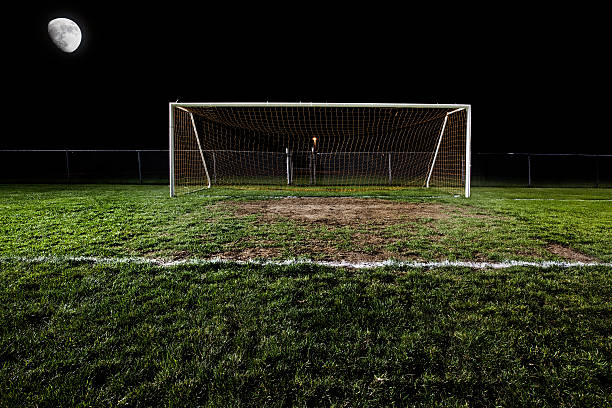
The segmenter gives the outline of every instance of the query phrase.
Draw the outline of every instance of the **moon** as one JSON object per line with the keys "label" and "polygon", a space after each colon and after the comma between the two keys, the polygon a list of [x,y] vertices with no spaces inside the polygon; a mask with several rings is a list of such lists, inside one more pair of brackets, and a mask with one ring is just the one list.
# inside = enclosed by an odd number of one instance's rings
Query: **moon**
{"label": "moon", "polygon": [[67,18],[55,18],[48,23],[48,32],[51,39],[56,46],[61,50],[67,53],[72,53],[79,47],[82,37],[81,31],[78,25],[73,21]]}

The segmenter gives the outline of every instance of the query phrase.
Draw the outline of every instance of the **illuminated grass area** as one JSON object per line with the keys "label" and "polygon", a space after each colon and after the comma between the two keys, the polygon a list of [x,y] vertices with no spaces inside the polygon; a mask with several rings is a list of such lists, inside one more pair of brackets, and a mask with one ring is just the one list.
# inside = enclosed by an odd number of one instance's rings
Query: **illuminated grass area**
{"label": "illuminated grass area", "polygon": [[[607,406],[612,404],[612,343],[612,268],[607,266],[542,268],[523,266],[502,269],[457,267],[417,268],[396,266],[358,270],[308,264],[270,265],[223,263],[166,266],[138,263],[96,263],[77,256],[182,260],[269,254],[270,259],[302,258],[315,260],[348,259],[352,257],[404,259],[418,261],[588,260],[612,262],[612,191],[603,189],[474,189],[471,199],[394,189],[332,191],[325,189],[212,189],[170,200],[164,186],[30,186],[0,185],[0,392],[0,406],[392,406]],[[304,197],[304,204],[327,206],[314,218],[277,207],[281,199],[300,207],[298,198],[282,199],[278,196]],[[363,199],[381,211],[367,223],[354,208],[361,204]],[[337,205],[345,205],[335,224],[329,222]],[[326,200],[331,196],[352,196],[347,203]],[[57,257],[57,261],[32,261],[37,257]]]}

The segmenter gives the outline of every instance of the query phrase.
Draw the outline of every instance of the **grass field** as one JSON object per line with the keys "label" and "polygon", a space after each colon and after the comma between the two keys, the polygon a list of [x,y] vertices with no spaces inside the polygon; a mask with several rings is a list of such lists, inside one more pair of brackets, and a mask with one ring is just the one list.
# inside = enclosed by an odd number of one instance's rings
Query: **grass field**
{"label": "grass field", "polygon": [[[427,190],[377,189],[217,188],[171,199],[165,186],[69,185],[0,185],[0,406],[598,406],[612,406],[612,189],[475,189],[470,199],[433,194]],[[482,268],[452,267],[421,268],[410,266],[410,261],[557,262],[580,266]],[[361,269],[324,267],[315,261],[375,262],[389,259],[408,262],[403,266]],[[315,263],[273,264],[231,263],[250,260],[311,260]],[[180,262],[163,266],[143,262],[149,259]],[[202,262],[220,258],[227,262]]]}

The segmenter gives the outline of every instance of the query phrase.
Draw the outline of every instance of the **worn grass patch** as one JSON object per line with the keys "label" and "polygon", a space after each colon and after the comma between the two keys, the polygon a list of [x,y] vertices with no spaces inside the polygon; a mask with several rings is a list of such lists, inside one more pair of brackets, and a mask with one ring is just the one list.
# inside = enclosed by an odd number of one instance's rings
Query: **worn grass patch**
{"label": "worn grass patch", "polygon": [[[28,186],[0,185],[0,406],[551,406],[611,406],[612,271],[610,267],[566,268],[514,267],[497,271],[452,267],[429,269],[393,268],[354,270],[303,264],[289,266],[220,264],[161,267],[136,263],[62,261],[62,256],[202,258],[292,258],[303,256],[313,259],[516,260],[612,260],[612,189],[474,189],[473,198],[428,197],[396,189],[341,191],[357,198],[316,202],[316,206],[304,209],[296,198],[281,199],[277,196],[328,197],[339,193],[328,189],[214,189],[170,200],[163,186]],[[48,261],[19,262],[16,257],[33,258],[49,256]],[[290,211],[278,206],[284,200],[295,203]]]}
{"label": "worn grass patch", "polygon": [[[219,257],[233,259],[266,258],[282,259],[303,257],[318,260],[377,261],[386,259],[435,261],[452,260],[500,261],[507,260],[560,260],[595,259],[607,262],[612,261],[612,206],[605,199],[605,190],[578,190],[584,194],[576,202],[576,189],[551,190],[507,189],[476,189],[472,198],[424,198],[401,194],[401,190],[362,192],[388,195],[388,199],[360,197],[353,191],[354,197],[310,197],[323,191],[302,189],[303,197],[278,198],[278,194],[296,194],[296,191],[275,190],[267,191],[269,198],[262,199],[263,190],[215,190],[211,196],[201,192],[174,199],[168,198],[165,188],[157,186],[17,186],[0,186],[0,255],[13,256],[66,255],[75,256],[144,256],[174,258],[208,258]],[[513,200],[511,194],[527,200]]]}
{"label": "worn grass patch", "polygon": [[[365,260],[397,259],[436,260],[574,259],[581,256],[606,262],[612,260],[609,243],[612,239],[612,211],[608,202],[597,200],[606,197],[605,190],[577,190],[583,194],[579,197],[574,189],[548,190],[524,189],[476,189],[471,199],[402,197],[399,190],[374,191],[388,194],[390,200],[355,198],[273,198],[261,200],[262,190],[234,190],[234,198],[221,194],[211,196],[194,194],[170,200],[164,188],[155,186],[29,186],[18,188],[0,185],[0,254],[10,256],[63,255],[188,257],[223,257],[239,259],[260,257]],[[268,195],[295,194],[295,191],[267,191]],[[556,245],[569,249],[572,253],[555,250]],[[305,188],[304,195],[314,193]],[[512,200],[512,196],[528,200]]]}

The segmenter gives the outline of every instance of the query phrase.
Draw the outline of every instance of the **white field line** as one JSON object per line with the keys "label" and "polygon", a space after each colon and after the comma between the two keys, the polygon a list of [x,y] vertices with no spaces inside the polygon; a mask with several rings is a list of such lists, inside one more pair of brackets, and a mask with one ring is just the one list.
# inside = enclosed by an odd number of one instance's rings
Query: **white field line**
{"label": "white field line", "polygon": [[[223,199],[227,198],[278,199],[320,198],[333,198],[352,199],[369,198],[394,199],[404,199],[408,200],[413,199],[437,199],[462,198],[462,195],[447,195],[437,196],[433,195],[429,196],[403,196],[399,195],[395,196],[391,195],[365,195],[343,196],[329,195],[331,196],[321,195],[307,195],[303,196],[285,195],[252,195],[248,196],[234,195],[201,195],[201,197],[210,198],[219,198]],[[589,199],[567,198],[490,198],[491,201],[547,201],[592,202],[612,202],[612,199],[596,198]]]}
{"label": "white field line", "polygon": [[[590,199],[576,199],[568,198],[570,199],[549,198],[514,198],[510,200],[521,201],[583,201],[596,202],[600,201],[605,202],[611,202],[612,200],[612,199],[596,199],[598,198]],[[503,200],[505,199],[501,199],[499,200]]]}
{"label": "white field line", "polygon": [[301,196],[290,196],[292,195],[284,196],[262,195],[238,196],[240,195],[203,195],[200,197],[209,198],[244,198],[248,199],[252,198],[257,199],[293,199],[316,198],[352,199],[373,198],[392,199],[396,198],[413,199],[426,199],[449,198],[459,198],[459,195],[450,196],[397,196],[375,195],[344,196],[319,196],[315,195]]}
{"label": "white field line", "polygon": [[594,262],[544,261],[530,261],[510,260],[498,262],[450,261],[427,262],[413,261],[398,261],[394,260],[367,262],[330,261],[317,261],[306,259],[269,260],[234,260],[217,258],[207,259],[197,258],[174,260],[168,259],[137,257],[105,257],[83,256],[49,256],[27,257],[12,257],[0,257],[0,263],[14,261],[30,263],[54,263],[77,262],[100,264],[144,264],[165,267],[170,267],[180,265],[238,264],[239,265],[273,265],[277,266],[300,265],[305,264],[360,269],[368,269],[384,267],[403,267],[427,269],[449,267],[465,267],[475,269],[501,269],[524,266],[541,268],[560,267],[586,267],[601,266],[612,267],[612,263]]}

